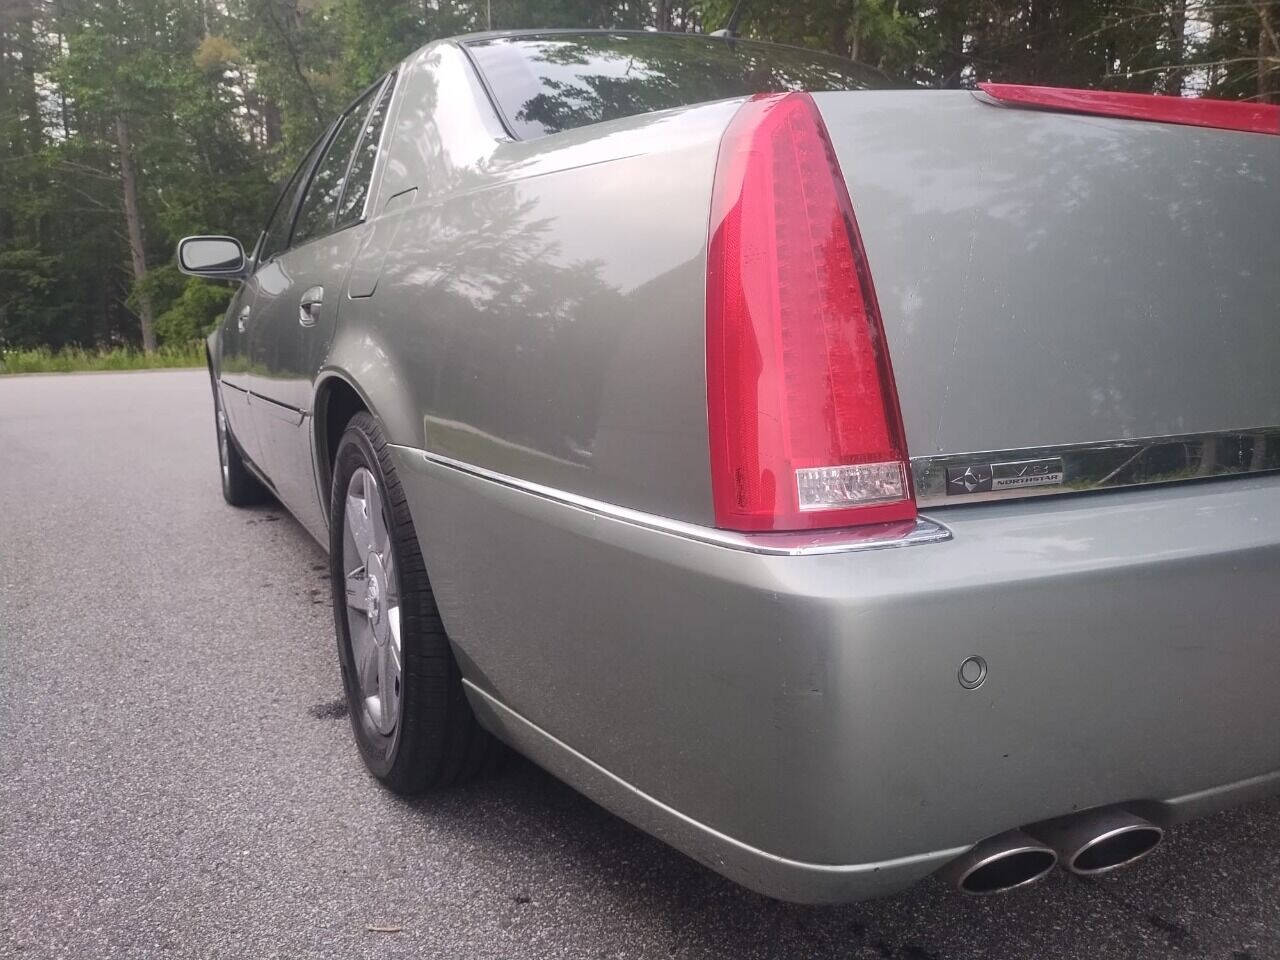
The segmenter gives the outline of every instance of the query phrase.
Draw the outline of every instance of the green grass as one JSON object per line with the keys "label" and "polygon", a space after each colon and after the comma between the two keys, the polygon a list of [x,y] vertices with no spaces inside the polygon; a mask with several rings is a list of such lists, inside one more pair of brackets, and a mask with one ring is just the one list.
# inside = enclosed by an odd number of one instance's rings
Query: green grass
{"label": "green grass", "polygon": [[195,341],[186,345],[161,347],[151,354],[129,347],[117,347],[88,350],[81,348],[67,348],[53,352],[47,348],[0,350],[0,375],[28,373],[135,370],[157,368],[202,367],[206,364],[203,341]]}

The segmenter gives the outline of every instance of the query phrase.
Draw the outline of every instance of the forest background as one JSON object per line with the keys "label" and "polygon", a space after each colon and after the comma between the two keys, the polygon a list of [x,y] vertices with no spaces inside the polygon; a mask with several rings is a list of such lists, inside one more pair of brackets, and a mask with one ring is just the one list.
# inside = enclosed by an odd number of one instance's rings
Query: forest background
{"label": "forest background", "polygon": [[[257,236],[277,187],[325,125],[356,93],[412,50],[431,39],[485,29],[556,26],[711,31],[726,26],[737,0],[198,0],[0,0],[0,372],[29,368],[148,365],[186,362],[229,301],[231,286],[182,276],[174,265],[174,244],[184,234],[231,233],[249,244]],[[968,87],[985,80],[1280,102],[1280,0],[848,0],[745,0],[740,5],[739,34],[833,52],[878,67],[891,75],[932,87]]]}

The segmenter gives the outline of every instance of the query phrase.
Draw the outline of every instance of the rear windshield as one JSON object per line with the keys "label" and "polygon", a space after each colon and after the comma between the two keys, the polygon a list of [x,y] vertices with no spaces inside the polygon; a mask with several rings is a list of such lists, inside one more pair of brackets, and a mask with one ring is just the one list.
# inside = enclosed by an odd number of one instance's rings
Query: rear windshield
{"label": "rear windshield", "polygon": [[845,59],[777,45],[696,35],[629,33],[594,33],[586,34],[552,34],[480,39],[467,42],[511,130],[524,140],[607,120],[675,107],[766,92],[848,90],[890,86],[883,74]]}

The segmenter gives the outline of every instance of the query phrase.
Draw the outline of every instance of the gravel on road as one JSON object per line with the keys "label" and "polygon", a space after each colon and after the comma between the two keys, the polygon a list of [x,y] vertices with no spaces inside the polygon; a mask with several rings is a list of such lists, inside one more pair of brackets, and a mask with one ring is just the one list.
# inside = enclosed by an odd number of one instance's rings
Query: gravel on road
{"label": "gravel on road", "polygon": [[233,510],[220,497],[208,380],[204,371],[0,378],[0,956],[18,958],[246,957],[497,958],[1068,958],[1280,958],[1280,798],[1176,828],[1163,847],[1132,869],[1086,881],[1059,871],[1037,887],[996,898],[964,899],[933,879],[891,899],[824,909],[777,903],[739,888],[609,814],[522,759],[484,782],[407,801],[389,794],[365,773],[351,739],[338,673],[324,552],[279,506]]}

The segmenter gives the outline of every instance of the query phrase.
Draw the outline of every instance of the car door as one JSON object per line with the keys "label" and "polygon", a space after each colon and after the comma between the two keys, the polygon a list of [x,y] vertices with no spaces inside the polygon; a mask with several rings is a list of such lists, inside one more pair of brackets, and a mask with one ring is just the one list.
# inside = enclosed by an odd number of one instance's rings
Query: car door
{"label": "car door", "polygon": [[245,455],[253,459],[252,450],[256,445],[249,413],[249,403],[244,324],[250,314],[253,294],[247,281],[235,293],[222,322],[219,340],[219,376],[222,407],[227,418],[230,430]]}
{"label": "car door", "polygon": [[328,137],[328,131],[313,145],[286,184],[279,196],[253,254],[254,270],[234,298],[223,325],[220,375],[224,387],[223,396],[233,433],[241,449],[260,470],[267,472],[261,443],[251,410],[250,392],[256,385],[251,345],[257,326],[263,318],[264,286],[268,289],[278,286],[278,279],[270,266],[287,245],[296,207],[311,168]]}
{"label": "car door", "polygon": [[253,376],[250,409],[261,448],[262,464],[284,503],[317,538],[325,538],[327,500],[317,488],[313,461],[311,411],[314,378],[330,346],[338,320],[343,282],[358,246],[358,232],[350,229],[363,221],[365,204],[391,89],[390,78],[367,90],[337,121],[298,201],[288,246],[259,269],[255,324],[249,347]]}

